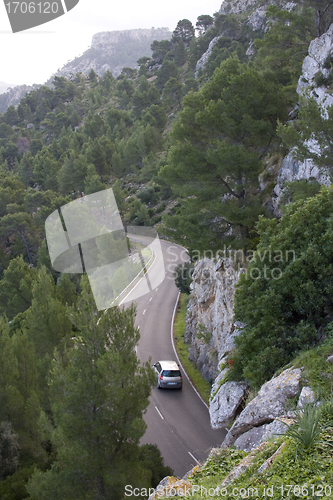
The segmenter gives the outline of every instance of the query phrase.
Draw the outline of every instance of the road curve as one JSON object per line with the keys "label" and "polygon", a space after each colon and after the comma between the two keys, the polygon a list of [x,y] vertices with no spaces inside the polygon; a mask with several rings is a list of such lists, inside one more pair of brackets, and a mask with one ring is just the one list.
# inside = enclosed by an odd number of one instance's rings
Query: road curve
{"label": "road curve", "polygon": [[[171,466],[176,476],[181,477],[197,463],[205,461],[211,448],[221,444],[226,434],[225,430],[211,430],[208,409],[193,389],[183,374],[183,390],[160,390],[153,388],[145,418],[147,425],[147,430],[140,443],[156,443],[161,451],[165,464]],[[151,358],[153,362],[163,359],[176,360],[171,340],[172,322],[173,314],[178,296],[178,290],[174,284],[173,271],[176,265],[187,260],[186,253],[183,248],[160,239],[162,253],[158,251],[154,263],[149,272],[151,280],[157,286],[153,289],[148,280],[149,292],[144,295],[140,296],[140,289],[147,291],[147,284],[142,282],[126,297],[126,304],[133,298],[137,305],[136,325],[140,328],[140,339],[137,349],[138,358],[143,362]]]}

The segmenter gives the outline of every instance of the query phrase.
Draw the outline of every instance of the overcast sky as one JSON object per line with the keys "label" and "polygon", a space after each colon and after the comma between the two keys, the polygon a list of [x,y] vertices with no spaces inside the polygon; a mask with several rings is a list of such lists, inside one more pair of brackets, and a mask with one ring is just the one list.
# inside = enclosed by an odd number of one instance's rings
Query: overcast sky
{"label": "overcast sky", "polygon": [[2,1],[0,7],[0,81],[12,84],[24,84],[43,83],[68,61],[80,55],[90,46],[92,35],[98,32],[127,29],[159,27],[168,27],[172,32],[180,19],[188,18],[195,25],[197,17],[202,14],[212,15],[219,10],[222,0],[170,0],[161,2],[157,0],[119,0],[80,0],[77,6],[64,15],[39,27],[13,34],[10,26],[5,7]]}

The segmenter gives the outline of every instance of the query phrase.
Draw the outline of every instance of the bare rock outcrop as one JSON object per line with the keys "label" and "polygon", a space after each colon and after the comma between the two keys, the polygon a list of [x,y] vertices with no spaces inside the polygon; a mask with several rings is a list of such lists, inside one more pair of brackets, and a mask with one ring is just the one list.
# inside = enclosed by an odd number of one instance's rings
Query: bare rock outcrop
{"label": "bare rock outcrop", "polygon": [[223,357],[234,348],[234,338],[239,332],[238,328],[242,325],[233,323],[233,310],[235,286],[238,281],[241,270],[237,269],[234,259],[221,257],[216,263],[211,259],[205,257],[196,263],[192,278],[191,291],[191,296],[188,306],[186,318],[186,329],[184,337],[184,341],[191,344],[189,351],[189,357],[195,363],[205,379],[213,381],[219,375],[219,366]]}
{"label": "bare rock outcrop", "polygon": [[268,424],[265,424],[259,427],[254,427],[248,431],[242,434],[238,437],[234,443],[234,446],[238,449],[248,452],[254,449],[262,443],[270,439],[286,433],[289,425],[293,423],[292,419],[285,417],[277,417],[274,421]]}
{"label": "bare rock outcrop", "polygon": [[214,47],[217,42],[223,35],[219,35],[219,36],[214,37],[209,44],[207,51],[204,53],[198,61],[196,65],[195,72],[195,76],[197,79],[199,70],[204,68],[211,54]]}
{"label": "bare rock outcrop", "polygon": [[30,86],[24,85],[20,85],[9,88],[5,93],[0,94],[0,113],[5,113],[9,106],[17,106],[23,97],[28,93],[34,90],[36,90],[42,85],[34,84]]}
{"label": "bare rock outcrop", "polygon": [[137,67],[137,60],[144,55],[150,57],[152,53],[150,46],[154,40],[170,39],[173,33],[167,28],[152,28],[150,29],[142,29],[120,30],[98,33],[93,36],[90,48],[81,55],[68,63],[55,74],[58,76],[64,76],[68,78],[73,74],[80,72],[88,75],[92,68],[97,75],[101,76],[108,70],[112,72],[113,76],[118,76],[124,67]]}
{"label": "bare rock outcrop", "polygon": [[187,496],[191,495],[191,491],[193,486],[188,480],[184,479],[179,479],[174,476],[168,476],[163,478],[155,489],[155,491],[150,495],[148,500],[156,500],[162,497],[172,497]]}
{"label": "bare rock outcrop", "polygon": [[219,12],[219,14],[224,14],[222,15],[231,14],[238,14],[247,11],[251,9],[254,10],[258,3],[258,0],[224,0],[221,5]]}
{"label": "bare rock outcrop", "polygon": [[302,73],[299,79],[297,90],[298,94],[304,93],[304,91],[312,89],[311,95],[319,102],[327,106],[332,105],[333,101],[333,97],[328,93],[326,93],[324,88],[316,86],[315,78],[318,72],[322,72],[324,76],[328,76],[330,70],[324,67],[327,57],[331,55],[333,50],[333,23],[327,32],[311,41],[308,51],[308,56],[304,59],[302,67]]}
{"label": "bare rock outcrop", "polygon": [[216,394],[211,397],[209,408],[211,428],[215,429],[222,428],[227,426],[235,419],[237,412],[240,408],[245,398],[247,388],[247,384],[231,381],[226,381],[221,387]]}
{"label": "bare rock outcrop", "polygon": [[273,378],[262,386],[257,396],[248,404],[235,421],[222,444],[222,448],[233,445],[237,438],[242,434],[251,429],[274,421],[274,419],[286,413],[285,404],[289,398],[295,397],[300,391],[301,368],[289,368],[284,371],[278,376]]}
{"label": "bare rock outcrop", "polygon": [[300,409],[304,408],[307,404],[310,404],[315,402],[315,394],[313,390],[309,387],[305,386],[307,387],[303,387],[298,401],[297,408]]}
{"label": "bare rock outcrop", "polygon": [[[298,82],[297,93],[305,96],[314,98],[318,104],[322,106],[324,115],[327,107],[333,105],[333,98],[324,85],[318,87],[316,83],[316,75],[321,72],[326,78],[330,70],[325,68],[325,62],[328,56],[333,55],[333,23],[327,32],[321,36],[314,39],[309,45],[308,54],[303,61],[302,72]],[[308,180],[316,180],[319,184],[326,185],[331,185],[329,173],[323,169],[319,169],[310,158],[302,162],[293,158],[292,150],[284,159],[277,178],[277,183],[274,189],[274,195],[272,200],[275,214],[281,217],[281,212],[279,206],[284,193],[284,186],[287,181]],[[316,154],[320,153],[320,149],[315,140],[311,139],[307,143],[307,147],[315,152]]]}

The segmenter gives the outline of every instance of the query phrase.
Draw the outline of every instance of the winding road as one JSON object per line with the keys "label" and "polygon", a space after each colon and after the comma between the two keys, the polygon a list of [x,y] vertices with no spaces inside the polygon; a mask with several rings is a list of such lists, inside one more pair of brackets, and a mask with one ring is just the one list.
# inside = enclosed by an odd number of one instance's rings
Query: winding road
{"label": "winding road", "polygon": [[[226,434],[225,430],[211,430],[208,408],[193,388],[182,370],[183,376],[183,390],[160,390],[153,388],[148,409],[145,415],[147,430],[140,443],[153,443],[157,444],[164,459],[165,465],[171,466],[176,476],[181,477],[194,466],[201,462],[205,461],[211,448],[220,446]],[[172,341],[172,329],[174,313],[178,299],[178,291],[174,282],[173,271],[176,265],[187,260],[185,250],[179,246],[163,240],[159,240],[157,251],[154,250],[155,259],[148,273],[148,280],[144,277],[126,297],[126,303],[135,299],[137,306],[136,326],[140,328],[140,339],[137,349],[137,355],[142,362],[147,361],[150,357],[153,363],[162,359],[177,360]],[[144,237],[140,238],[144,244]]]}

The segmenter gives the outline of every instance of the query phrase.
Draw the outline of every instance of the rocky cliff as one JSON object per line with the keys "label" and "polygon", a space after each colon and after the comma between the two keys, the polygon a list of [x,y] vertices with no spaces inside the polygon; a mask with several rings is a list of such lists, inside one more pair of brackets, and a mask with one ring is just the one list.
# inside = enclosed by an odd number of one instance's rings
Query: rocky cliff
{"label": "rocky cliff", "polygon": [[168,28],[152,28],[150,29],[143,29],[123,30],[107,32],[103,32],[95,34],[92,39],[91,47],[80,56],[68,63],[55,74],[58,76],[64,76],[67,78],[72,74],[80,72],[87,74],[92,69],[100,76],[107,70],[111,71],[114,76],[118,76],[124,67],[137,67],[137,60],[141,57],[145,56],[150,57],[152,53],[150,46],[154,40],[170,39],[172,35]]}
{"label": "rocky cliff", "polygon": [[[107,70],[111,71],[115,77],[119,75],[124,67],[137,67],[137,60],[141,57],[146,56],[150,57],[152,53],[150,46],[154,40],[170,39],[172,35],[168,28],[152,28],[150,29],[143,29],[123,30],[107,32],[103,32],[95,34],[92,39],[91,47],[80,56],[68,63],[56,73],[56,76],[64,76],[67,78],[79,72],[88,74],[92,68],[97,75],[101,76]],[[42,86],[36,84],[31,86],[24,85],[16,86],[10,89],[5,93],[0,95],[0,113],[4,113],[10,105],[16,106],[27,93]],[[54,74],[44,85],[52,86]]]}
{"label": "rocky cliff", "polygon": [[200,370],[204,378],[208,380],[214,380],[219,372],[219,367],[224,357],[233,347],[233,340],[238,331],[239,323],[233,324],[233,304],[235,285],[238,280],[241,270],[237,269],[237,265],[233,258],[221,258],[216,262],[212,259],[204,258],[195,265],[191,287],[191,296],[188,306],[186,321],[186,330],[184,338],[185,342],[190,343],[189,356],[195,363]]}
{"label": "rocky cliff", "polygon": [[[220,7],[219,14],[223,15],[232,14],[240,15],[243,23],[251,28],[254,32],[266,29],[266,14],[267,6],[271,4],[277,4],[282,8],[290,9],[293,5],[292,2],[277,2],[277,0],[268,0],[263,4],[258,0],[225,0]],[[207,49],[198,61],[195,70],[195,77],[198,77],[200,69],[204,69],[207,63],[215,45],[221,38],[230,37],[231,34],[226,30],[211,40]],[[246,53],[250,59],[253,54],[253,41],[250,36],[248,39],[248,45]]]}
{"label": "rocky cliff", "polygon": [[[328,76],[330,70],[326,68],[325,62],[329,56],[333,55],[333,24],[328,31],[321,36],[316,38],[310,43],[307,56],[304,60],[302,67],[302,73],[299,78],[297,90],[298,94],[314,98],[319,105],[320,103],[325,113],[325,109],[333,104],[333,98],[331,94],[324,85],[318,86],[316,83],[316,75],[321,72],[325,78]],[[277,216],[281,215],[279,207],[284,191],[284,186],[287,181],[294,181],[304,179],[315,179],[319,184],[330,185],[331,183],[329,173],[324,170],[319,170],[312,160],[308,159],[303,162],[298,161],[293,158],[292,151],[284,159],[280,170],[277,177],[277,182],[274,189],[273,202],[274,209]],[[313,141],[307,144],[318,152],[318,145]]]}
{"label": "rocky cliff", "polygon": [[[228,14],[240,14],[245,13],[247,14],[246,23],[252,26],[253,30],[257,30],[261,29],[265,27],[265,16],[268,5],[278,3],[273,0],[266,1],[264,5],[258,0],[225,0],[220,7],[219,14],[225,15]],[[279,6],[287,3],[285,2],[279,2]]]}
{"label": "rocky cliff", "polygon": [[[233,423],[224,442],[224,446],[234,445],[247,451],[273,433],[280,432],[286,427],[282,420],[291,416],[286,409],[288,400],[300,394],[300,403],[305,393],[313,400],[313,393],[309,387],[301,387],[301,370],[290,368],[263,385],[257,396],[246,406],[246,400],[248,396],[246,384],[227,381],[228,366],[223,361],[224,357],[233,347],[234,338],[240,331],[242,324],[233,322],[233,304],[235,288],[241,271],[235,264],[235,259],[221,259],[217,262],[206,258],[196,263],[193,275],[192,291],[187,313],[185,340],[190,343],[189,356],[196,364],[206,379],[213,380],[210,402],[210,419],[213,428],[226,427]],[[318,86],[316,77],[320,71],[326,78],[330,70],[325,68],[328,57],[333,57],[333,24],[328,32],[312,41],[309,47],[308,55],[304,61],[297,89],[298,94],[311,96],[325,109],[333,104],[333,97],[325,86]],[[329,185],[331,181],[328,172],[318,169],[310,159],[303,162],[294,160],[292,150],[274,170],[277,177],[271,203],[277,216],[281,216],[280,205],[286,182],[307,179],[315,179],[321,184]],[[266,9],[255,0],[230,0],[223,3],[220,10],[221,14],[245,12],[249,14],[248,20],[257,18],[259,27],[264,27],[260,19],[264,19]],[[198,63],[197,69],[206,62],[219,36],[212,40],[207,51]],[[292,8],[292,4],[284,4],[285,8]],[[261,183],[261,188],[265,190],[265,183]],[[319,148],[314,143],[313,148]]]}
{"label": "rocky cliff", "polygon": [[21,85],[10,88],[7,92],[0,95],[0,113],[5,113],[9,106],[13,105],[14,106],[18,105],[20,101],[27,93],[37,89],[41,86],[37,84],[31,86]]}

